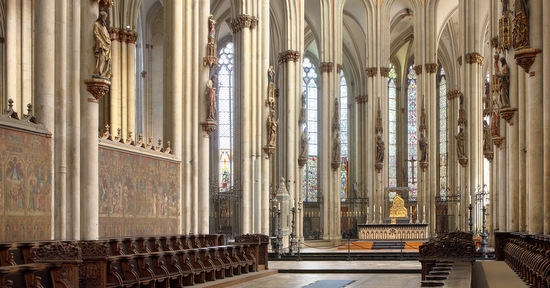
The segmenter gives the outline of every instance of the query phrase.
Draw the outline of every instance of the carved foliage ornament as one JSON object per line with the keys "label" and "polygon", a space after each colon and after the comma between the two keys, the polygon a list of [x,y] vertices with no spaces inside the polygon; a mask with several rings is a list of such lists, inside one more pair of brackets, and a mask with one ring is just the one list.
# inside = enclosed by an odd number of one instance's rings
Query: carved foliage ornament
{"label": "carved foliage ornament", "polygon": [[300,56],[300,52],[292,50],[287,50],[280,53],[279,52],[278,59],[278,63],[281,64],[291,61],[296,62],[299,60]]}
{"label": "carved foliage ornament", "polygon": [[386,67],[380,67],[380,73],[382,77],[387,77],[385,78],[389,77],[390,68]]}
{"label": "carved foliage ornament", "polygon": [[451,100],[457,98],[459,98],[461,94],[460,90],[452,90],[447,93],[447,100]]}
{"label": "carved foliage ornament", "polygon": [[373,77],[377,75],[377,69],[378,71],[377,67],[368,67],[370,68],[366,68],[366,72],[368,77]]}
{"label": "carved foliage ornament", "polygon": [[100,7],[103,8],[107,8],[107,9],[111,8],[114,4],[114,0],[97,0],[97,3],[98,1]]}
{"label": "carved foliage ornament", "polygon": [[425,64],[425,65],[427,73],[432,73],[430,74],[436,73],[439,65],[436,63],[429,63]]}
{"label": "carved foliage ornament", "polygon": [[322,62],[321,61],[320,66],[321,73],[325,73],[332,72],[333,70],[334,63],[330,62]]}
{"label": "carved foliage ornament", "polygon": [[472,52],[465,55],[465,62],[468,64],[477,64],[482,65],[484,60],[484,58],[480,53],[476,52]]}
{"label": "carved foliage ornament", "polygon": [[231,27],[233,34],[235,34],[239,32],[244,28],[255,29],[258,23],[258,18],[254,16],[246,15],[242,14],[244,15],[239,15],[237,18],[232,20],[231,23]]}
{"label": "carved foliage ornament", "polygon": [[421,75],[422,73],[422,65],[415,65],[413,68],[413,69],[417,75]]}
{"label": "carved foliage ornament", "polygon": [[110,87],[110,81],[98,78],[91,78],[93,79],[88,79],[84,81],[86,85],[86,90],[91,93],[94,98],[94,99],[89,102],[95,102],[97,103],[102,96],[103,96],[109,91]]}

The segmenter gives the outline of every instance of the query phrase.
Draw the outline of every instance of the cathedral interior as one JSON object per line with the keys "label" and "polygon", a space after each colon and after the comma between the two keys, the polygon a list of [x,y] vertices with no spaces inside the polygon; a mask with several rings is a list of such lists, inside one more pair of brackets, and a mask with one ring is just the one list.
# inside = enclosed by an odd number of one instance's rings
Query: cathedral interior
{"label": "cathedral interior", "polygon": [[341,0],[258,0],[79,0],[0,0],[0,228],[0,241],[85,240],[138,235],[223,234],[230,240],[242,234],[282,235],[284,248],[291,244],[289,234],[302,243],[336,245],[345,239],[397,239],[381,230],[371,235],[360,227],[415,224],[422,233],[413,237],[428,240],[450,231],[468,231],[493,246],[495,232],[550,234],[550,115],[550,100],[542,97],[550,92],[550,60],[543,57],[550,52],[550,35],[542,30],[550,25],[550,2],[539,0]]}

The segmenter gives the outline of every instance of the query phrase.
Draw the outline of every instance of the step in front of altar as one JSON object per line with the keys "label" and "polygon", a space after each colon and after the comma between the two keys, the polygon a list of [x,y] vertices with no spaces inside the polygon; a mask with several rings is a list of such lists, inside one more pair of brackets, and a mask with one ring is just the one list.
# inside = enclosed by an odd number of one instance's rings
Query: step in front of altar
{"label": "step in front of altar", "polygon": [[[371,250],[394,249],[418,250],[419,246],[426,242],[422,241],[403,241],[405,242],[399,241],[352,241],[349,245],[349,250]],[[340,246],[337,250],[348,250],[348,244],[346,243]]]}

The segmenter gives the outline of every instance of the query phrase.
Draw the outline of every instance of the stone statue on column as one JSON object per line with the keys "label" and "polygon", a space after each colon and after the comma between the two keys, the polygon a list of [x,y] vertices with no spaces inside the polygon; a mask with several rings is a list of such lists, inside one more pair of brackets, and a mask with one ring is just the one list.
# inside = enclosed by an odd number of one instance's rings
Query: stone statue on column
{"label": "stone statue on column", "polygon": [[515,16],[512,22],[513,22],[514,26],[512,35],[514,48],[528,47],[530,42],[529,39],[529,15],[528,0],[515,0]]}
{"label": "stone statue on column", "polygon": [[428,160],[428,143],[427,138],[425,135],[425,131],[421,129],[420,134],[419,144],[420,152],[419,163],[427,162]]}
{"label": "stone statue on column", "polygon": [[275,94],[274,73],[275,75],[274,68],[271,64],[268,69],[268,87],[266,105],[271,109],[275,109],[276,107]]}
{"label": "stone statue on column", "polygon": [[112,61],[111,56],[111,40],[110,35],[107,28],[107,19],[108,15],[106,11],[101,11],[96,21],[94,22],[93,27],[94,45],[93,49],[96,61],[94,70],[93,77],[103,78],[109,80],[111,76],[111,65]]}
{"label": "stone statue on column", "polygon": [[276,146],[277,134],[278,119],[276,119],[275,112],[274,110],[271,110],[267,120],[267,130],[268,134],[267,137],[267,142],[269,146]]}
{"label": "stone statue on column", "polygon": [[499,76],[500,95],[501,107],[509,107],[510,105],[509,89],[510,81],[509,68],[505,58],[501,56],[500,60],[501,64],[501,68]]}
{"label": "stone statue on column", "polygon": [[381,133],[377,133],[376,140],[376,154],[375,163],[383,163],[384,159],[385,148],[385,144],[383,140],[382,139],[382,135]]}
{"label": "stone statue on column", "polygon": [[465,142],[465,137],[464,132],[462,127],[460,127],[459,133],[455,136],[457,143],[457,154],[458,158],[465,158],[465,145],[464,140]]}
{"label": "stone statue on column", "polygon": [[216,121],[217,107],[216,103],[217,99],[216,92],[217,78],[216,74],[213,74],[207,83],[207,93],[206,91],[207,98],[208,110],[207,117],[207,121]]}
{"label": "stone statue on column", "polygon": [[215,42],[215,27],[216,21],[214,20],[214,16],[210,13],[208,20],[208,35],[207,52],[207,56],[203,57],[203,65],[208,65],[211,67],[217,67],[218,63],[217,52],[217,45]]}

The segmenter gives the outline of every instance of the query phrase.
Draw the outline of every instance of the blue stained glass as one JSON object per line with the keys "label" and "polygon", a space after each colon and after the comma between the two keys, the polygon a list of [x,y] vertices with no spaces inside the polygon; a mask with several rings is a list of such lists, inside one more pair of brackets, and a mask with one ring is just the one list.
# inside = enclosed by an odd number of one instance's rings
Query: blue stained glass
{"label": "blue stained glass", "polygon": [[393,64],[390,64],[390,71],[388,75],[388,107],[389,111],[388,116],[388,155],[389,160],[388,181],[388,187],[395,187],[397,184],[396,154],[397,152],[397,116],[396,111],[397,107],[396,90],[396,79],[397,75]]}
{"label": "blue stained glass", "polygon": [[439,186],[442,192],[446,193],[447,183],[447,144],[448,140],[447,127],[448,118],[447,109],[447,95],[446,78],[445,73],[443,67],[441,67],[439,75],[439,142],[439,153],[440,157],[439,164],[439,182],[440,180]]}
{"label": "blue stained glass", "polygon": [[227,155],[233,154],[233,116],[234,118],[233,103],[234,100],[233,95],[234,92],[233,87],[233,43],[229,43],[222,48],[219,55],[218,81],[217,85],[218,101],[218,128],[217,126],[219,151],[220,158],[219,171],[220,187],[224,188],[230,186],[232,181],[231,177],[233,165],[232,158]]}
{"label": "blue stained glass", "polygon": [[[414,69],[413,70],[414,65],[409,66],[407,77],[408,79],[407,85],[408,85],[407,89],[408,99],[407,97],[408,109],[408,156],[408,160],[414,159],[418,159],[417,154],[417,107],[416,75]],[[416,198],[416,187],[418,167],[417,162],[408,162],[409,169],[408,174],[408,184],[411,190],[411,198]]]}
{"label": "blue stained glass", "polygon": [[305,57],[302,63],[303,75],[303,90],[306,94],[307,108],[307,120],[306,127],[308,134],[308,153],[309,155],[308,160],[303,170],[302,185],[302,198],[304,202],[317,201],[318,194],[317,181],[317,130],[318,132],[317,124],[317,77],[316,68],[309,58]]}

